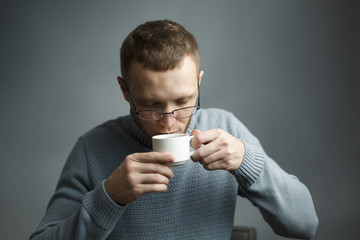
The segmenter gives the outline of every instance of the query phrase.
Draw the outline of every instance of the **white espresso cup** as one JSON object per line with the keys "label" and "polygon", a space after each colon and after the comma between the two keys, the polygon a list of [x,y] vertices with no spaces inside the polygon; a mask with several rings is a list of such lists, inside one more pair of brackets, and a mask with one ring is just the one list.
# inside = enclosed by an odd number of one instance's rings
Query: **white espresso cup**
{"label": "white espresso cup", "polygon": [[156,135],[152,137],[152,139],[153,151],[158,152],[162,152],[169,153],[173,155],[175,159],[175,162],[171,163],[170,166],[176,166],[184,164],[187,160],[189,160],[193,153],[194,152],[190,152],[190,141],[193,137],[186,134],[163,134],[161,135]]}

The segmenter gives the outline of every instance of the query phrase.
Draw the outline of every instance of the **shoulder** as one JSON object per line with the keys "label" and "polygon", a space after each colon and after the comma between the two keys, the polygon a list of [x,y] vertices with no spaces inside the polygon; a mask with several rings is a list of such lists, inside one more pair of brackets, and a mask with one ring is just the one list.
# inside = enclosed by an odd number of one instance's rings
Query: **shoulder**
{"label": "shoulder", "polygon": [[207,109],[202,109],[198,112],[198,116],[196,118],[196,126],[200,128],[206,129],[217,128],[221,128],[225,130],[229,130],[229,128],[233,128],[230,126],[238,124],[239,122],[235,116],[230,112],[226,110],[217,108],[209,108]]}
{"label": "shoulder", "polygon": [[251,144],[260,145],[258,140],[240,120],[232,113],[226,110],[215,108],[210,108],[208,109],[203,109],[199,112],[199,116],[197,116],[195,126],[194,128],[198,129],[202,131],[217,128],[219,128],[226,131],[237,138],[242,139]]}
{"label": "shoulder", "polygon": [[109,120],[98,125],[83,134],[80,138],[86,141],[92,139],[96,138],[109,137],[113,135],[118,135],[122,133],[126,127],[128,123],[130,116],[125,116],[123,117],[119,117],[115,119]]}
{"label": "shoulder", "polygon": [[218,108],[206,108],[208,109],[203,109],[199,110],[199,118],[210,118],[221,119],[223,120],[225,118],[233,118],[234,116],[232,113],[226,110]]}

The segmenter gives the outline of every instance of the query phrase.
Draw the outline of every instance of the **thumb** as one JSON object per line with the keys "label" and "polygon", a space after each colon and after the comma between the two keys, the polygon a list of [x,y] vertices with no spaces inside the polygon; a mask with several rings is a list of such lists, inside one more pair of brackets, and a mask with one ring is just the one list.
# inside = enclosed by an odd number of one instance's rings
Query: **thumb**
{"label": "thumb", "polygon": [[[197,149],[201,147],[201,142],[199,142],[199,141],[196,137],[192,139],[190,143],[190,144],[193,149]],[[195,136],[201,133],[201,131],[197,129],[194,129],[191,134],[193,136]]]}

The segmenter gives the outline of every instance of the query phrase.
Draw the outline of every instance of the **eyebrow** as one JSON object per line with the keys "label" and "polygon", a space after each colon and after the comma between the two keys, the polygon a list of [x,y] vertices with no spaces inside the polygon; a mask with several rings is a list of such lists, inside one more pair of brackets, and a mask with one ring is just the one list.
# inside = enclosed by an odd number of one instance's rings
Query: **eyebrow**
{"label": "eyebrow", "polygon": [[187,96],[182,96],[174,100],[177,101],[181,101],[188,100],[194,97],[195,95],[196,97],[196,93],[192,93],[194,94],[185,95]]}
{"label": "eyebrow", "polygon": [[[145,104],[158,104],[162,102],[159,101],[154,99],[150,99],[142,97],[140,97],[136,100],[140,103]],[[173,100],[174,101],[184,101],[189,100],[194,97],[196,96],[197,92],[187,95],[183,96],[180,96],[180,97]]]}

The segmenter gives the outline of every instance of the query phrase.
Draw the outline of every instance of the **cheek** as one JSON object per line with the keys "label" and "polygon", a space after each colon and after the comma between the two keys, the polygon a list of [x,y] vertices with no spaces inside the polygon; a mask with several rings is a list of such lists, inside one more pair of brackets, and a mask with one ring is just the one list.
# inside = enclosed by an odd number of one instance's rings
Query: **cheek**
{"label": "cheek", "polygon": [[141,125],[140,123],[142,129],[147,132],[152,131],[156,128],[157,124],[157,122],[155,121],[141,121]]}
{"label": "cheek", "polygon": [[182,129],[181,130],[185,132],[191,120],[192,119],[182,119],[182,121],[181,119],[179,123],[178,121],[178,127]]}
{"label": "cheek", "polygon": [[178,122],[178,124],[186,126],[184,125],[188,125],[187,124],[189,121],[189,119],[179,119]]}

